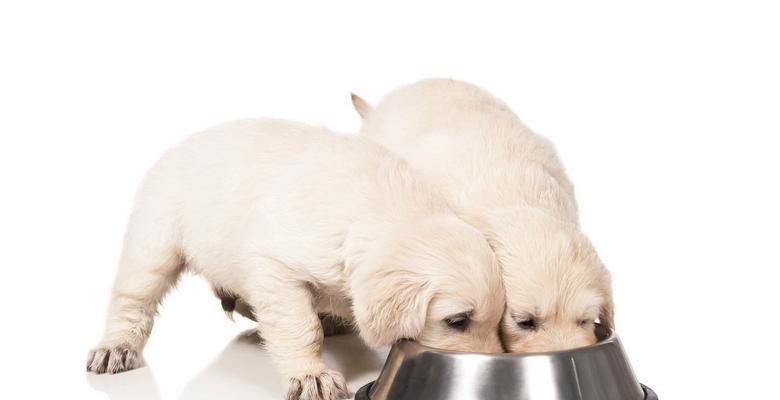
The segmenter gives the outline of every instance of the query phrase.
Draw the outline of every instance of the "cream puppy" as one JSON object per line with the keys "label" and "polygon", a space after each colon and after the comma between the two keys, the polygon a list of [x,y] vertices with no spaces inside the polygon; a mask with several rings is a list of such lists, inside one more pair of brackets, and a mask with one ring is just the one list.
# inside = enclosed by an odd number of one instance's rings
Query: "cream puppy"
{"label": "cream puppy", "polygon": [[379,145],[358,137],[332,134],[326,130],[292,122],[265,119],[234,122],[194,135],[168,152],[151,168],[141,186],[129,222],[102,343],[89,355],[88,371],[115,373],[141,366],[140,354],[151,331],[159,302],[186,269],[205,277],[219,293],[229,293],[250,306],[269,352],[289,385],[288,399],[333,399],[349,394],[342,374],[328,369],[321,358],[322,330],[318,312],[353,321],[362,338],[371,346],[385,346],[403,338],[412,338],[426,345],[453,350],[488,352],[502,351],[497,328],[505,305],[498,262],[481,232],[456,217],[437,193],[416,177],[407,165]]}
{"label": "cream puppy", "polygon": [[613,323],[613,306],[609,273],[603,266],[590,242],[580,230],[573,188],[550,142],[529,130],[502,102],[483,90],[462,82],[445,79],[432,79],[401,88],[387,95],[373,108],[361,98],[353,95],[353,103],[364,121],[362,135],[373,139],[401,156],[433,182],[439,184],[459,214],[487,236],[501,264],[507,296],[507,308],[502,323],[502,338],[507,349],[513,352],[549,351],[576,347],[595,343],[594,322],[598,320],[610,329]]}

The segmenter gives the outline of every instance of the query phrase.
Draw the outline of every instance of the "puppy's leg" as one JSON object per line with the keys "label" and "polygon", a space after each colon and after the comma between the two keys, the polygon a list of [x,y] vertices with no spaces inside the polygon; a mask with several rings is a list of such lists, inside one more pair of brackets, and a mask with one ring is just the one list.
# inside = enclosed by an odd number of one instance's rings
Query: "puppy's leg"
{"label": "puppy's leg", "polygon": [[322,358],[321,349],[323,338],[322,327],[314,306],[313,294],[306,283],[285,277],[289,269],[274,261],[263,262],[263,275],[252,282],[249,304],[256,312],[259,334],[264,338],[266,347],[278,369],[287,381],[288,389],[286,400],[332,400],[349,397],[349,392],[344,378],[341,373],[328,369]]}
{"label": "puppy's leg", "polygon": [[179,252],[171,213],[164,212],[156,207],[140,207],[131,215],[125,240],[118,273],[112,292],[104,335],[99,346],[90,352],[87,363],[87,370],[97,373],[116,373],[140,367],[143,363],[141,353],[151,331],[158,305],[166,293],[176,282],[183,268],[183,262]]}

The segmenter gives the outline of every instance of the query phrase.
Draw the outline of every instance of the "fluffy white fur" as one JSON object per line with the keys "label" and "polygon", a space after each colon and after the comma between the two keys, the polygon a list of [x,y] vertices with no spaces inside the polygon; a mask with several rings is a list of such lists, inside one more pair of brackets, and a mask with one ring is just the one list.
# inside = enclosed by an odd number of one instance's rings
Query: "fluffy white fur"
{"label": "fluffy white fur", "polygon": [[402,338],[413,338],[428,346],[465,351],[501,351],[497,328],[505,305],[498,263],[483,234],[454,215],[439,195],[415,176],[407,165],[377,144],[355,136],[336,135],[325,130],[291,122],[265,119],[230,123],[193,136],[166,153],[148,173],[139,190],[129,222],[103,340],[90,354],[88,369],[97,373],[116,373],[141,365],[141,352],[150,333],[159,302],[185,269],[205,277],[217,290],[243,299],[253,311],[261,336],[289,385],[288,399],[334,399],[348,394],[343,376],[324,365],[320,352],[323,335],[318,312],[352,320],[368,345],[388,345]]}
{"label": "fluffy white fur", "polygon": [[609,273],[603,266],[590,242],[580,230],[573,187],[550,142],[527,128],[506,105],[483,90],[463,82],[446,79],[431,79],[403,87],[387,95],[373,109],[366,101],[353,94],[353,103],[364,121],[362,135],[373,139],[401,156],[433,182],[440,186],[461,216],[487,236],[501,263],[507,296],[507,308],[501,329],[505,347],[512,352],[546,351],[577,347],[595,342],[594,320],[612,329],[613,307]]}

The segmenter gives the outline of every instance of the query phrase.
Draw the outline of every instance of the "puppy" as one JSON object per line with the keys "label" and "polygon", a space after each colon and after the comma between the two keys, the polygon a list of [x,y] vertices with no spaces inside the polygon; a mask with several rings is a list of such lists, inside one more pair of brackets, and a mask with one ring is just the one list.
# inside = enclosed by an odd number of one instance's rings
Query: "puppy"
{"label": "puppy", "polygon": [[343,375],[327,368],[321,357],[323,334],[318,312],[352,321],[368,346],[385,346],[407,337],[429,346],[462,351],[501,352],[498,328],[505,304],[499,266],[483,234],[454,215],[441,196],[413,174],[409,166],[378,145],[355,136],[340,136],[319,128],[286,121],[262,119],[230,123],[193,136],[166,153],[148,173],[139,190],[128,227],[110,305],[104,339],[90,355],[87,369],[96,373],[116,373],[138,367],[160,301],[185,269],[204,276],[219,294],[245,301],[277,366],[289,385],[286,399],[332,399],[349,395]]}
{"label": "puppy", "polygon": [[613,329],[613,305],[610,278],[587,237],[580,230],[573,186],[567,177],[551,143],[528,129],[503,103],[483,90],[463,82],[445,79],[432,79],[401,88],[387,95],[374,109],[364,100],[353,94],[354,106],[363,119],[362,135],[375,140],[402,157],[433,182],[439,185],[462,217],[486,235],[502,266],[504,284],[507,291],[507,306],[501,329],[504,345],[510,352],[526,352],[560,350],[595,343],[594,324],[597,320],[608,329]]}

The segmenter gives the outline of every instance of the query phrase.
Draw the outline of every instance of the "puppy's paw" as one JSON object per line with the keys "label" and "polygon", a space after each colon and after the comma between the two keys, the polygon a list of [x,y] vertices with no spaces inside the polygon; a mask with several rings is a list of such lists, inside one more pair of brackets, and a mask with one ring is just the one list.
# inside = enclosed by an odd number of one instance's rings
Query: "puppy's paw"
{"label": "puppy's paw", "polygon": [[318,375],[308,375],[300,377],[291,378],[289,382],[289,387],[286,400],[327,400],[348,399],[350,395],[345,379],[341,373],[327,369]]}
{"label": "puppy's paw", "polygon": [[128,346],[115,346],[111,347],[100,347],[91,351],[89,354],[86,367],[88,372],[93,372],[99,374],[107,373],[112,374],[118,373],[138,368],[143,365],[143,361],[139,351]]}

